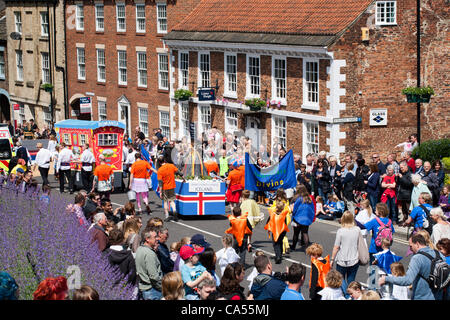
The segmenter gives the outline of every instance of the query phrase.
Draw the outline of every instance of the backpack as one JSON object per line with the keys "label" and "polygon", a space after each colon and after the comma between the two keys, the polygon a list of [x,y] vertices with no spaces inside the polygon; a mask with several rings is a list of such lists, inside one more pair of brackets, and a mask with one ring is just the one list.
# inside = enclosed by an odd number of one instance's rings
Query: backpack
{"label": "backpack", "polygon": [[421,275],[420,276],[426,280],[430,286],[431,290],[436,291],[441,290],[448,286],[450,279],[450,266],[446,262],[446,261],[441,258],[439,251],[434,250],[436,255],[434,258],[427,253],[420,251],[417,253],[423,255],[427,257],[427,258],[431,260],[430,273],[427,279]]}
{"label": "backpack", "polygon": [[422,204],[419,206],[424,212],[426,217],[423,224],[423,228],[431,235],[433,230],[432,231],[433,227],[436,223],[431,217],[429,209]]}
{"label": "backpack", "polygon": [[381,220],[376,216],[375,217],[376,221],[380,224],[380,227],[377,234],[375,239],[375,243],[377,247],[381,247],[383,237],[389,239],[392,244],[392,242],[393,238],[391,225],[392,223],[390,219],[387,224],[383,224]]}

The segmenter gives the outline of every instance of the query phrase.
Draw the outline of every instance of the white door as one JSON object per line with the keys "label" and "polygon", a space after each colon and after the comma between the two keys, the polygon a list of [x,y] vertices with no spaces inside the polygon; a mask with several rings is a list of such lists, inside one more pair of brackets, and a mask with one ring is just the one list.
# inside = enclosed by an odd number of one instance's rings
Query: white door
{"label": "white door", "polygon": [[130,120],[130,105],[126,103],[123,103],[119,102],[118,105],[118,121],[123,123],[124,125],[125,123],[125,133],[127,133],[130,137],[130,125],[131,127]]}

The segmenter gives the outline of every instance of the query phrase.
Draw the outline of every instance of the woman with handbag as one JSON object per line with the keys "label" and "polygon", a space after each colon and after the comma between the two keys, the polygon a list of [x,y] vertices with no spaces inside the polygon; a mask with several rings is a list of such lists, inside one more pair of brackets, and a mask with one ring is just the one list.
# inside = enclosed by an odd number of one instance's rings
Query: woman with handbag
{"label": "woman with handbag", "polygon": [[360,229],[355,224],[354,215],[349,211],[345,211],[341,219],[341,228],[337,230],[336,238],[330,262],[332,266],[335,261],[336,263],[336,270],[341,273],[343,277],[342,288],[343,292],[347,294],[347,288],[348,284],[354,281],[359,267],[359,260],[358,243],[360,238],[362,238]]}

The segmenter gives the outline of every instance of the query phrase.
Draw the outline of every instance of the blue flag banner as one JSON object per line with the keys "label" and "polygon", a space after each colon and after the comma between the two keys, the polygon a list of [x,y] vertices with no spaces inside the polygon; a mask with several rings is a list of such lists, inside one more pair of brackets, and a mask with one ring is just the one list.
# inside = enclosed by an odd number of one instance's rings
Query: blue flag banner
{"label": "blue flag banner", "polygon": [[245,189],[252,191],[274,191],[281,187],[285,189],[291,188],[295,188],[297,184],[293,155],[293,151],[289,150],[279,163],[266,168],[261,169],[254,164],[250,164],[248,152],[245,155]]}
{"label": "blue flag banner", "polygon": [[[151,160],[151,158],[149,152],[145,149],[143,144],[141,144],[140,148],[141,156],[142,160],[144,160],[150,163],[152,167],[156,169],[154,164]],[[151,185],[153,190],[157,194],[158,198],[160,195],[158,185],[157,174],[155,174],[152,170],[151,175]]]}

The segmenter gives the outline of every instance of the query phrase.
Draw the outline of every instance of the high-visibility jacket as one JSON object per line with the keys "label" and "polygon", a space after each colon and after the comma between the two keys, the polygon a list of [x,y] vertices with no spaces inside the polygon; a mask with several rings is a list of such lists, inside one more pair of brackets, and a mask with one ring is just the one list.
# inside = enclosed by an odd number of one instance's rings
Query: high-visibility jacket
{"label": "high-visibility jacket", "polygon": [[228,218],[230,222],[231,226],[225,232],[225,233],[233,235],[240,246],[242,246],[243,239],[246,234],[250,235],[252,234],[252,230],[248,227],[247,220],[248,213],[246,212],[240,216],[236,217],[233,215],[229,215]]}
{"label": "high-visibility jacket", "polygon": [[[317,268],[318,272],[318,280],[316,286],[318,286],[322,288],[325,288],[325,278],[328,272],[330,271],[331,267],[330,261],[329,259],[329,255],[328,255],[324,258],[326,262],[327,263],[320,262],[318,258],[311,257],[311,263]],[[311,287],[312,267],[310,273],[309,287]]]}
{"label": "high-visibility jacket", "polygon": [[[287,227],[286,221],[286,217],[289,212],[290,211],[286,208],[279,214],[276,213],[276,210],[271,210],[273,209],[269,208],[269,213],[270,217],[267,223],[264,228],[264,229],[269,231],[272,232],[273,238],[274,241],[277,242],[279,237],[284,231],[289,232],[288,225]],[[270,233],[269,236],[270,238]]]}

